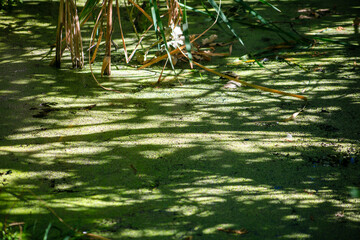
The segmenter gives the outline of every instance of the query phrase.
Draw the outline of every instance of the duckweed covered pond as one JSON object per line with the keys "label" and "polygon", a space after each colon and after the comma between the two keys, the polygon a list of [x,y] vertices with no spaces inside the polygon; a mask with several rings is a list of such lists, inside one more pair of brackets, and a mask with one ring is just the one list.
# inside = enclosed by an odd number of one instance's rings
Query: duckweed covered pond
{"label": "duckweed covered pond", "polygon": [[[0,125],[0,212],[3,238],[8,239],[23,231],[22,239],[67,239],[89,239],[85,232],[112,239],[358,239],[360,232],[360,169],[359,138],[360,134],[359,49],[332,43],[320,42],[313,47],[286,53],[293,59],[289,62],[270,58],[264,62],[265,69],[251,63],[239,62],[243,49],[235,44],[231,57],[220,57],[202,63],[221,72],[232,71],[245,81],[309,97],[306,109],[294,121],[275,122],[290,116],[305,105],[301,100],[263,92],[247,87],[223,88],[227,81],[198,69],[189,71],[187,65],[180,63],[177,67],[180,73],[179,82],[172,79],[155,86],[162,65],[139,71],[131,65],[127,66],[121,62],[121,51],[113,53],[120,60],[115,60],[111,77],[100,78],[100,63],[94,63],[94,71],[105,86],[117,89],[120,93],[105,91],[94,82],[87,66],[82,70],[69,69],[67,61],[60,70],[48,67],[54,53],[49,54],[49,46],[55,41],[58,1],[24,1],[23,5],[8,12],[0,11]],[[344,5],[337,5],[336,12],[323,17],[301,20],[296,27],[300,32],[345,41],[357,46],[360,36],[354,33],[353,21],[359,9],[358,1],[349,1]],[[299,17],[298,10],[307,7],[319,9],[335,5],[336,1],[272,1],[288,15],[273,16],[287,19]],[[251,50],[259,50],[281,41],[268,34],[264,41],[264,33],[245,27],[244,40]],[[198,26],[199,32],[210,23],[205,21]],[[222,35],[216,26],[210,33]]]}

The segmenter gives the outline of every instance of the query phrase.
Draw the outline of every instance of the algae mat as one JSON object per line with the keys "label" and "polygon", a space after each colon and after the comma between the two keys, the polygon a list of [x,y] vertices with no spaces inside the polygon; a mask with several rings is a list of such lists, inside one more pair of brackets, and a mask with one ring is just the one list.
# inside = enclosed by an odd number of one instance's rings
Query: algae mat
{"label": "algae mat", "polygon": [[[48,64],[52,58],[48,47],[55,38],[57,2],[27,2],[10,13],[0,12],[0,94],[0,160],[0,213],[2,226],[6,225],[7,237],[21,228],[28,239],[82,239],[87,237],[73,231],[86,232],[113,239],[357,239],[360,234],[360,171],[359,138],[360,134],[359,49],[321,42],[312,48],[289,52],[291,62],[270,59],[264,62],[266,69],[247,63],[238,62],[242,49],[234,47],[233,57],[215,58],[208,64],[222,72],[231,70],[249,82],[309,97],[307,109],[291,122],[258,122],[277,120],[288,117],[303,106],[302,101],[243,87],[232,89],[224,88],[225,81],[214,75],[197,70],[191,71],[179,67],[181,86],[176,80],[154,86],[162,66],[140,71],[119,63],[114,65],[112,77],[101,79],[105,86],[117,89],[122,93],[104,91],[95,84],[87,68],[77,71],[69,69],[65,61],[61,70],[50,68]],[[359,6],[355,3],[338,7],[338,13],[303,22],[298,28],[304,33],[328,37],[358,44],[352,21]],[[251,29],[244,39],[255,49],[276,43],[279,39],[263,39]],[[282,2],[290,15],[297,16],[300,2]],[[309,1],[308,6],[317,9],[324,7],[319,3]],[[260,41],[251,41],[251,36],[259,36]],[[94,65],[96,75],[101,66]]]}

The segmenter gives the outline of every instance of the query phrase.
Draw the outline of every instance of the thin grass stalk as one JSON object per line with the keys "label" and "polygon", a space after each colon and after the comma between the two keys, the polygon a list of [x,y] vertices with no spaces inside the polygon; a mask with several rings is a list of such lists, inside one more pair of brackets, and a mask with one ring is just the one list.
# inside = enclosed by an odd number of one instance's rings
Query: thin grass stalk
{"label": "thin grass stalk", "polygon": [[220,1],[219,5],[218,6],[214,0],[208,0],[208,1],[212,6],[218,13],[222,19],[223,21],[233,34],[238,40],[239,41],[241,45],[245,46],[242,40],[237,34],[235,30],[233,28],[229,21],[225,15],[221,10],[221,0]]}
{"label": "thin grass stalk", "polygon": [[84,65],[84,55],[82,39],[80,27],[80,21],[78,16],[76,13],[76,29],[78,37],[79,47],[80,54],[79,55],[80,67],[82,68]]}
{"label": "thin grass stalk", "polygon": [[[149,0],[150,5],[151,9],[151,13],[152,15],[151,14],[153,21],[152,19],[154,26],[155,33],[157,40],[158,38],[158,23],[155,9],[153,0]],[[156,5],[156,2],[155,3]]]}
{"label": "thin grass stalk", "polygon": [[69,0],[73,11],[72,12],[73,16],[72,17],[72,29],[74,37],[74,49],[75,55],[74,53],[75,58],[73,64],[74,67],[78,68],[82,68],[84,64],[84,60],[83,49],[81,34],[80,25],[79,19],[76,6],[73,0]]}
{"label": "thin grass stalk", "polygon": [[[97,55],[97,52],[102,39],[103,32],[101,29],[99,35],[98,39],[94,52],[90,61],[90,65],[91,64],[94,62]],[[90,52],[89,55],[91,55]]]}
{"label": "thin grass stalk", "polygon": [[106,14],[107,18],[106,37],[105,56],[103,62],[102,70],[102,74],[107,75],[111,75],[111,44],[112,24],[112,0],[108,0],[107,6],[107,10]]}
{"label": "thin grass stalk", "polygon": [[[129,57],[127,64],[128,63],[129,63],[136,52],[138,47],[143,39],[147,33],[153,26],[153,24],[151,24],[148,28],[142,35],[140,39],[134,49]],[[146,58],[146,53],[145,56]]]}
{"label": "thin grass stalk", "polygon": [[100,0],[87,0],[79,15],[79,19],[81,24],[81,26],[86,23],[86,22],[92,14],[96,8]]}
{"label": "thin grass stalk", "polygon": [[146,10],[144,10],[137,4],[133,1],[131,0],[127,0],[134,5],[139,11],[141,11],[150,22],[153,23],[153,21],[150,15],[149,15],[144,11]]}
{"label": "thin grass stalk", "polygon": [[160,71],[160,75],[157,82],[158,83],[162,82],[161,81],[162,76],[166,66],[168,62],[169,58],[167,58],[161,72]]}
{"label": "thin grass stalk", "polygon": [[157,27],[159,27],[160,33],[162,38],[164,42],[165,48],[166,51],[172,68],[176,76],[176,73],[173,62],[172,61],[170,51],[168,47],[167,41],[166,39],[165,30],[162,23],[161,18],[157,4],[157,0],[149,0],[150,2],[151,10],[154,23],[155,30],[157,33]]}
{"label": "thin grass stalk", "polygon": [[[133,13],[135,8],[134,4],[129,11],[127,6],[129,20],[130,18],[130,22],[133,28],[135,34],[139,42],[140,38],[140,37],[137,29],[135,23],[135,19],[137,18],[134,18]],[[141,46],[143,47],[142,44]]]}
{"label": "thin grass stalk", "polygon": [[249,83],[227,75],[225,74],[220,73],[216,71],[206,67],[194,61],[194,64],[205,70],[224,78],[238,82],[245,86],[251,87],[257,89],[264,91],[278,94],[298,98],[302,100],[307,101],[307,97],[295,94],[293,94],[285,92],[278,90],[265,87]]}
{"label": "thin grass stalk", "polygon": [[96,33],[99,27],[99,24],[102,24],[103,13],[105,10],[106,4],[106,0],[103,0],[103,2],[99,13],[96,19],[95,24],[93,28],[92,34],[91,37],[92,42],[89,44],[91,44],[89,48],[89,50],[91,46],[94,45],[95,37],[94,39],[95,31]]}
{"label": "thin grass stalk", "polygon": [[249,11],[251,15],[252,15],[265,25],[269,26],[269,28],[272,28],[277,35],[285,41],[287,41],[282,34],[298,42],[307,42],[307,41],[304,37],[298,38],[300,37],[290,32],[285,31],[276,25],[270,22],[269,22],[264,18],[257,12],[246,3],[242,0],[235,0],[235,2],[241,5],[247,10]]}
{"label": "thin grass stalk", "polygon": [[[91,43],[94,42],[95,33],[98,27],[99,27],[99,23],[103,21],[100,20],[102,20],[103,12],[105,11],[106,7],[106,0],[103,0],[103,2],[99,13],[96,19],[95,25],[91,33],[90,39],[89,42],[89,49],[90,49],[92,45]],[[105,90],[120,93],[122,92],[109,88],[105,87],[96,79],[94,72],[92,68],[91,62],[90,60],[91,54],[89,54],[89,64],[91,75],[98,86]]]}
{"label": "thin grass stalk", "polygon": [[116,6],[118,19],[120,30],[124,51],[126,63],[130,62],[129,61],[129,59],[126,46],[124,35],[123,33],[121,20],[120,9],[119,5],[118,0],[116,0]]}
{"label": "thin grass stalk", "polygon": [[[263,123],[269,122],[267,123],[274,122],[286,122],[295,120],[295,119],[299,114],[305,110],[307,104],[308,98],[304,96],[281,91],[279,90],[269,88],[249,83],[245,81],[240,80],[237,78],[221,73],[218,72],[212,69],[206,67],[194,61],[193,62],[194,64],[203,69],[207,71],[217,75],[224,78],[240,83],[244,86],[252,87],[253,88],[268,92],[279,94],[281,95],[294,97],[303,100],[305,103],[303,107],[298,111],[293,114],[289,117],[288,118],[277,121],[258,121],[258,123],[264,122]],[[188,57],[187,56],[181,50],[181,52],[186,59]]]}
{"label": "thin grass stalk", "polygon": [[70,26],[71,26],[70,30],[71,34],[71,42],[73,45],[73,51],[72,64],[73,68],[75,68],[79,67],[78,62],[79,50],[78,45],[79,45],[77,33],[75,24],[76,12],[76,8],[72,0],[68,0],[70,4],[70,16],[71,22]]}
{"label": "thin grass stalk", "polygon": [[68,14],[69,10],[69,4],[68,0],[66,0],[65,3],[65,19],[64,17],[65,21],[64,23],[65,29],[65,33],[66,45],[69,46],[70,37],[69,34],[70,36],[69,28],[70,30],[69,23],[69,18]]}
{"label": "thin grass stalk", "polygon": [[208,16],[208,13],[205,12],[192,7],[188,6],[185,4],[178,2],[179,6],[180,6],[193,11],[196,12],[203,14]]}
{"label": "thin grass stalk", "polygon": [[[210,17],[215,21],[216,17],[217,16],[215,16],[210,12],[208,8],[205,4],[203,0],[201,0],[202,7],[204,8],[206,12],[204,12],[204,14]],[[221,23],[217,21],[216,23],[218,24],[219,28],[223,30],[224,33],[228,35],[233,36],[232,34],[228,33],[226,29],[223,27]],[[217,10],[217,15],[219,15],[219,13]]]}
{"label": "thin grass stalk", "polygon": [[273,5],[265,0],[258,0],[261,2],[271,7],[275,10],[279,12],[281,12],[281,10],[277,8]]}
{"label": "thin grass stalk", "polygon": [[68,30],[70,34],[69,33],[70,50],[71,54],[72,66],[74,69],[76,66],[76,41],[74,25],[74,20],[73,7],[70,5],[71,1],[72,0],[67,0],[68,4],[69,2],[68,20],[68,25],[69,29]]}
{"label": "thin grass stalk", "polygon": [[[91,36],[89,42],[89,49],[90,49],[94,40],[95,33],[99,25],[101,18],[102,20],[103,12],[105,11],[106,7],[106,0],[103,0],[102,6],[95,23],[95,25],[92,31]],[[119,91],[105,87],[101,84],[100,84],[95,75],[93,71],[92,66],[90,59],[90,53],[89,56],[89,65],[91,73],[92,76],[94,80],[98,85],[99,86],[105,90],[110,91],[112,91],[120,93],[120,91]]]}
{"label": "thin grass stalk", "polygon": [[82,26],[88,21],[91,16],[91,14],[89,14],[85,19],[80,21],[80,23],[81,21],[80,26]]}
{"label": "thin grass stalk", "polygon": [[60,0],[59,12],[58,21],[57,31],[56,38],[56,52],[55,61],[54,63],[55,67],[59,68],[61,67],[62,45],[62,33],[64,25],[64,0]]}
{"label": "thin grass stalk", "polygon": [[176,0],[169,0],[171,1],[167,0],[166,3],[167,3],[168,13],[169,18],[168,19],[168,26],[172,26],[175,27],[180,20],[180,16],[182,16],[181,8],[179,6]]}

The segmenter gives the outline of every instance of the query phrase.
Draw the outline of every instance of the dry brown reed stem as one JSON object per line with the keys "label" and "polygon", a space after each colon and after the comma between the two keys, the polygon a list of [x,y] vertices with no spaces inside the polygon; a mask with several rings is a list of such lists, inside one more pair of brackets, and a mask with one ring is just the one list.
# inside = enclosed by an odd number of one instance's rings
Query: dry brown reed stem
{"label": "dry brown reed stem", "polygon": [[[137,69],[139,70],[143,69],[152,65],[164,59],[169,56],[166,54],[164,55],[156,58],[147,63]],[[215,25],[218,20],[220,11],[219,11],[215,20],[205,31],[197,36],[197,37],[190,41],[191,44],[201,37],[207,32]],[[175,54],[179,52],[185,48],[185,45],[181,47],[179,47],[170,52],[170,56],[171,55]],[[221,5],[221,0],[220,3]]]}
{"label": "dry brown reed stem", "polygon": [[[207,71],[217,75],[224,78],[240,83],[244,86],[246,86],[250,87],[264,91],[292,97],[298,98],[302,100],[306,101],[308,100],[307,97],[299,95],[289,93],[278,90],[265,87],[253,84],[247,82],[230,76],[216,71],[212,69],[206,67],[194,61],[192,61],[194,64],[203,69]],[[185,53],[182,51],[179,49],[183,56],[189,60]],[[295,115],[295,116],[296,117],[298,114]]]}
{"label": "dry brown reed stem", "polygon": [[66,44],[68,47],[69,41],[69,37],[68,24],[69,20],[68,17],[68,13],[69,5],[67,0],[65,0],[65,4],[64,19],[65,35]]}
{"label": "dry brown reed stem", "polygon": [[133,1],[131,0],[127,0],[134,5],[139,11],[141,11],[150,22],[153,23],[153,21],[151,17],[151,16],[148,15],[145,11],[146,10],[144,10],[137,4]]}
{"label": "dry brown reed stem", "polygon": [[[158,57],[154,59],[140,67],[137,69],[139,70],[143,69],[152,65],[168,57],[168,55],[166,54],[159,57]],[[182,46],[182,47],[175,49],[170,52],[170,56],[171,55],[178,53],[181,50],[185,48],[185,46]]]}
{"label": "dry brown reed stem", "polygon": [[[95,60],[97,53],[98,49],[102,39],[103,32],[100,28],[100,31],[97,43],[92,57],[90,61],[90,63],[93,63]],[[89,55],[91,55],[90,53],[89,51]]]}
{"label": "dry brown reed stem", "polygon": [[111,44],[112,24],[112,0],[108,0],[107,7],[106,15],[107,19],[106,33],[106,37],[105,56],[103,62],[103,64],[101,74],[108,75],[108,76],[111,75]]}
{"label": "dry brown reed stem", "polygon": [[[73,66],[77,68],[82,68],[84,63],[84,58],[80,26],[79,20],[77,12],[76,6],[73,0],[60,0],[58,24],[56,42],[56,55],[54,61],[50,64],[53,64],[59,68],[61,64],[61,57],[65,48],[68,48],[71,54],[71,58]],[[62,46],[62,39],[63,29],[65,33],[65,42]]]}
{"label": "dry brown reed stem", "polygon": [[80,24],[79,19],[76,8],[75,6],[76,15],[75,16],[75,20],[76,38],[76,43],[78,47],[76,56],[79,61],[79,63],[81,66],[81,68],[84,64],[84,56],[82,40],[80,28]]}
{"label": "dry brown reed stem", "polygon": [[129,58],[127,62],[128,63],[130,62],[136,51],[141,42],[149,30],[152,28],[153,24],[152,23],[144,33],[143,33],[134,49],[129,57]]}
{"label": "dry brown reed stem", "polygon": [[167,64],[169,59],[167,58],[161,72],[160,71],[160,75],[157,82],[158,83],[162,82],[161,81],[162,75],[165,68]]}
{"label": "dry brown reed stem", "polygon": [[69,4],[68,9],[68,30],[70,33],[70,37],[69,41],[70,43],[70,48],[72,59],[72,61],[73,67],[80,68],[82,68],[84,63],[83,49],[81,36],[80,25],[76,6],[73,0],[66,0]]}
{"label": "dry brown reed stem", "polygon": [[[192,61],[194,64],[203,69],[219,76],[239,83],[245,86],[251,87],[259,90],[278,94],[298,98],[304,101],[305,101],[305,103],[303,107],[298,111],[293,114],[288,118],[280,120],[270,121],[258,121],[254,123],[262,123],[281,122],[286,122],[295,120],[296,117],[306,108],[307,102],[308,101],[307,97],[299,95],[289,93],[278,90],[265,87],[249,83],[245,81],[241,80],[238,79],[225,74],[220,73],[212,69],[206,67],[194,61]],[[188,59],[184,52],[180,52]]]}
{"label": "dry brown reed stem", "polygon": [[180,22],[182,14],[182,12],[181,8],[176,0],[170,0],[170,3],[169,0],[166,0],[168,11],[169,18],[168,19],[168,26],[175,26]]}
{"label": "dry brown reed stem", "polygon": [[[102,18],[103,13],[106,8],[107,4],[106,5],[106,0],[103,0],[103,1],[100,12],[99,13],[92,32],[91,35],[89,42],[89,49],[90,49],[94,40],[95,33]],[[105,90],[110,91],[121,93],[122,92],[109,88],[105,87],[101,84],[99,82],[95,76],[92,68],[92,64],[90,60],[91,57],[89,53],[89,65],[92,76],[95,81],[101,88]]]}
{"label": "dry brown reed stem", "polygon": [[194,61],[193,62],[194,64],[203,69],[207,71],[217,75],[224,78],[240,83],[244,86],[246,86],[250,87],[264,91],[278,94],[298,98],[302,100],[307,101],[307,97],[299,95],[289,93],[278,90],[265,87],[249,83],[245,81],[241,80],[240,80],[237,78],[232,77],[225,74],[220,73],[212,69],[206,67]]}
{"label": "dry brown reed stem", "polygon": [[118,0],[116,0],[116,6],[118,18],[120,30],[121,35],[123,44],[124,51],[126,63],[130,62],[129,61],[128,59],[129,59],[126,46],[125,40],[122,28],[121,18],[119,5]]}
{"label": "dry brown reed stem", "polygon": [[62,49],[62,32],[64,21],[64,0],[60,0],[59,12],[58,21],[57,31],[56,40],[56,50],[55,61],[54,63],[55,67],[60,68],[61,63]]}
{"label": "dry brown reed stem", "polygon": [[[133,28],[135,34],[139,41],[140,39],[139,34],[137,30],[137,28],[133,19],[135,19],[136,17],[134,18],[133,14],[134,6],[133,6],[128,13],[130,21],[129,21]],[[128,62],[127,55],[126,57],[125,55],[126,59],[127,64]],[[125,0],[125,5],[127,6],[126,2]]]}

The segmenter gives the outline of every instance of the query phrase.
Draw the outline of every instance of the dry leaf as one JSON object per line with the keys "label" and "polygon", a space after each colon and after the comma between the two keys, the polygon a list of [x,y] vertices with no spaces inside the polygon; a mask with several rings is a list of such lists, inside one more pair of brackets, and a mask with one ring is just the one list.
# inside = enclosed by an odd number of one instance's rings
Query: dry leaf
{"label": "dry leaf", "polygon": [[299,9],[298,12],[309,12],[313,11],[309,8],[305,8],[303,9]]}
{"label": "dry leaf", "polygon": [[202,45],[206,45],[211,43],[215,41],[218,37],[216,34],[214,34],[209,37],[202,40]]}
{"label": "dry leaf", "polygon": [[235,89],[242,86],[241,83],[231,80],[227,82],[223,87],[223,88],[228,89]]}
{"label": "dry leaf", "polygon": [[240,235],[242,235],[247,233],[249,232],[245,229],[236,230],[228,228],[219,228],[216,230],[224,232],[229,233]]}
{"label": "dry leaf", "polygon": [[300,15],[300,16],[297,18],[302,20],[303,19],[312,19],[313,17],[308,16],[304,15]]}

